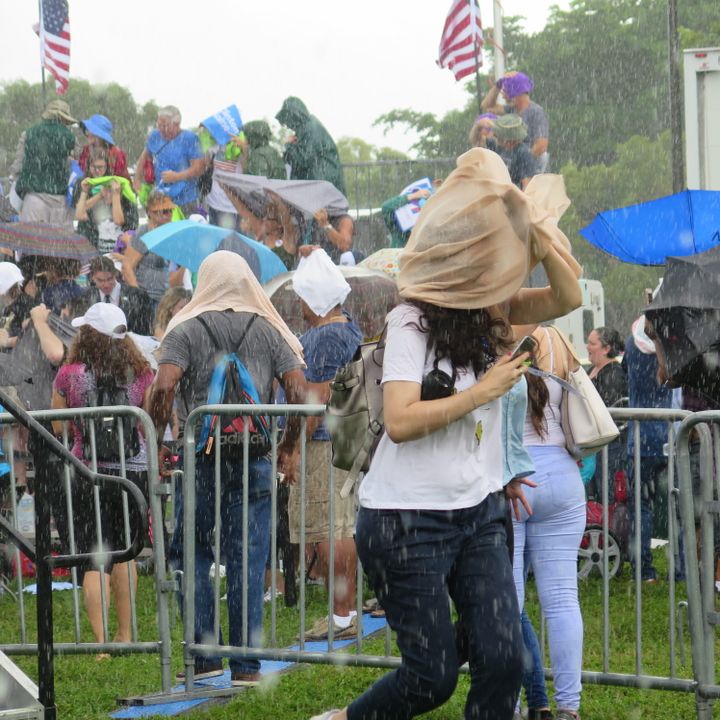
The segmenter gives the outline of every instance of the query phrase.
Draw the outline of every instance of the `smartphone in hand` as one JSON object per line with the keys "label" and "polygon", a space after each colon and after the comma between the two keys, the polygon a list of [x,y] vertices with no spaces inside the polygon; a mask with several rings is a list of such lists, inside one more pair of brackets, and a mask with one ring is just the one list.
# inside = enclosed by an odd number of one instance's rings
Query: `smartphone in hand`
{"label": "smartphone in hand", "polygon": [[531,336],[527,335],[521,339],[521,340],[512,352],[511,359],[516,359],[520,355],[527,352],[532,353],[535,349],[537,345],[537,341]]}

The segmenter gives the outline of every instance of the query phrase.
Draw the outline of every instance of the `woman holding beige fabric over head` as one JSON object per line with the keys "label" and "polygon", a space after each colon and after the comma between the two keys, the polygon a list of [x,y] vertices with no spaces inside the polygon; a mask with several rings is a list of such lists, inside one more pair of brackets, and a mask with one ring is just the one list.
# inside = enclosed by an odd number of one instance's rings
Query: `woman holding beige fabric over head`
{"label": "woman holding beige fabric over head", "polygon": [[[316,720],[374,720],[410,718],[442,705],[455,690],[460,662],[449,600],[454,601],[462,633],[466,638],[471,680],[464,717],[498,720],[511,719],[520,684],[522,636],[504,525],[508,498],[517,516],[522,505],[530,513],[522,487],[533,481],[514,478],[505,484],[501,397],[524,375],[527,352],[511,359],[512,324],[532,323],[563,315],[582,302],[576,275],[556,248],[570,246],[549,215],[512,184],[501,158],[489,151],[475,148],[458,158],[456,169],[424,207],[401,259],[398,282],[403,303],[390,313],[383,367],[385,431],[360,490],[356,535],[358,555],[396,636],[403,663],[344,709],[324,712]],[[522,289],[532,262],[541,261],[551,282],[548,288]]]}

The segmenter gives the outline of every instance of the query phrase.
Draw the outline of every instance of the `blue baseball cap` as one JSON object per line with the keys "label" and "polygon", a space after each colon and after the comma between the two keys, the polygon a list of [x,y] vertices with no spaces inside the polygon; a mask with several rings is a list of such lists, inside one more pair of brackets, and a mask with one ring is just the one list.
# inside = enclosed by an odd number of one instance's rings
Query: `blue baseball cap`
{"label": "blue baseball cap", "polygon": [[82,129],[102,139],[110,145],[115,145],[112,135],[113,123],[105,116],[100,114],[96,114],[80,122]]}

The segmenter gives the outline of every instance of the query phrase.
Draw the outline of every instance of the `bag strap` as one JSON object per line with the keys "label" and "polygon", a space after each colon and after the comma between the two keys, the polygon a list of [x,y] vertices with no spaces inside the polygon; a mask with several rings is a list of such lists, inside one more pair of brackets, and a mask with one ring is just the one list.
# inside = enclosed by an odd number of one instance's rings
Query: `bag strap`
{"label": "bag strap", "polygon": [[569,356],[574,360],[577,366],[582,366],[580,359],[574,346],[559,328],[553,325],[552,328],[564,344]]}

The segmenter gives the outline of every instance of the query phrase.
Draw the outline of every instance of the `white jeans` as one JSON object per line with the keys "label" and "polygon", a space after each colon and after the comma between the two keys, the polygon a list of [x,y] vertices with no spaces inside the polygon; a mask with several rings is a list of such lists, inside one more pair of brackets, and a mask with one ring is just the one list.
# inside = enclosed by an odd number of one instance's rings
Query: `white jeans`
{"label": "white jeans", "polygon": [[533,512],[530,517],[522,510],[521,521],[513,521],[515,543],[513,569],[520,608],[524,606],[525,589],[524,554],[527,550],[534,575],[542,610],[547,622],[552,670],[554,674],[555,698],[558,708],[578,710],[580,703],[583,638],[583,623],[578,600],[577,577],[577,555],[585,525],[586,511],[585,493],[577,465],[563,447],[529,447],[528,450],[535,464],[536,473],[529,478],[538,484],[536,488],[524,488]]}

